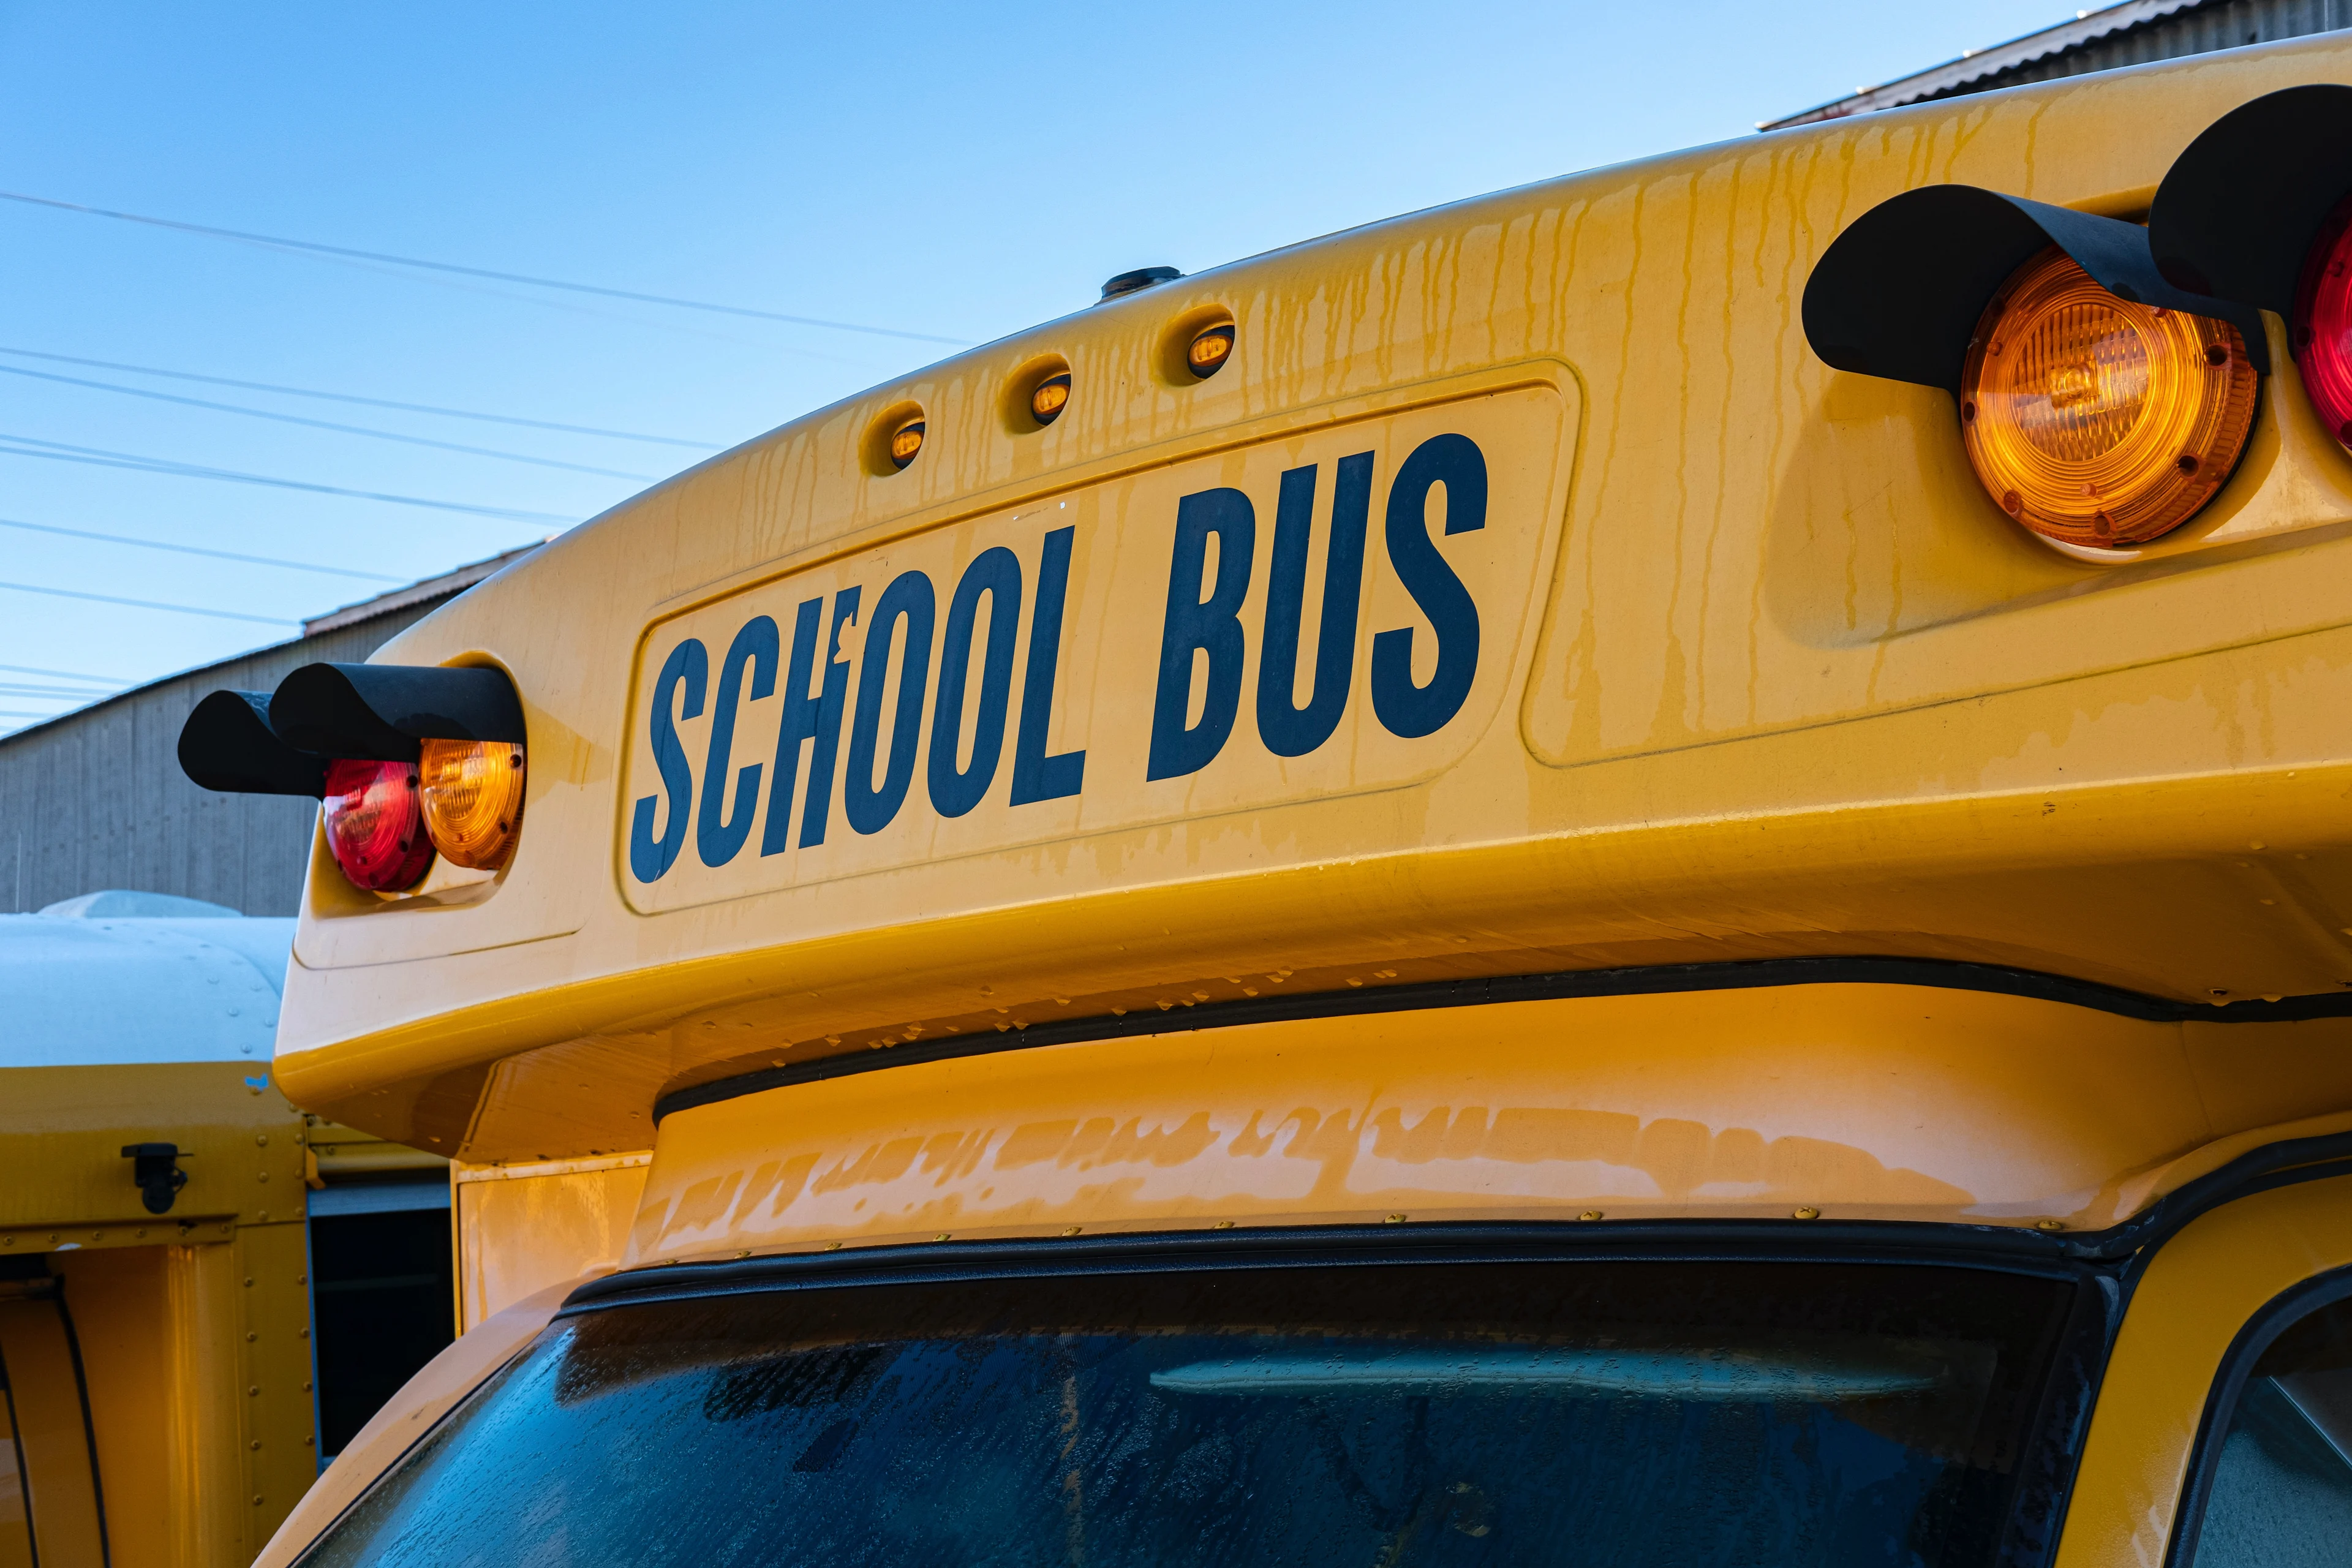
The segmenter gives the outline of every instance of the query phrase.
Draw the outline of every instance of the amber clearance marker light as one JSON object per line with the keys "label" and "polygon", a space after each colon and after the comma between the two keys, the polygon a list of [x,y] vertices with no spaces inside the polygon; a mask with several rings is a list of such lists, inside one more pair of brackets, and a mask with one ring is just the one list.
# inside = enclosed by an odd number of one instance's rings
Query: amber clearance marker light
{"label": "amber clearance marker light", "polygon": [[1195,377],[1205,379],[1215,374],[1228,360],[1234,346],[1235,326],[1226,323],[1210,327],[1198,333],[1192,341],[1187,350],[1186,365]]}
{"label": "amber clearance marker light", "polygon": [[1048,425],[1055,421],[1067,405],[1071,391],[1072,378],[1070,373],[1065,372],[1048,377],[1039,383],[1031,394],[1030,405],[1033,417],[1041,426]]}
{"label": "amber clearance marker light", "polygon": [[892,434],[887,449],[888,458],[895,468],[902,470],[911,463],[921,448],[925,434],[925,422],[918,417],[901,425]]}
{"label": "amber clearance marker light", "polygon": [[1979,322],[1964,364],[1960,391],[1964,441],[1971,464],[1992,498],[2024,526],[2049,538],[2079,545],[2118,548],[2150,541],[2186,521],[2217,492],[2243,449],[2254,412],[2258,380],[2235,328],[2217,320],[2127,302],[2104,289],[2054,247],[2028,262],[2002,287]]}
{"label": "amber clearance marker light", "polygon": [[456,866],[494,871],[505,866],[518,839],[523,808],[526,771],[523,748],[509,743],[430,740],[423,742],[419,770],[424,821],[433,847]]}

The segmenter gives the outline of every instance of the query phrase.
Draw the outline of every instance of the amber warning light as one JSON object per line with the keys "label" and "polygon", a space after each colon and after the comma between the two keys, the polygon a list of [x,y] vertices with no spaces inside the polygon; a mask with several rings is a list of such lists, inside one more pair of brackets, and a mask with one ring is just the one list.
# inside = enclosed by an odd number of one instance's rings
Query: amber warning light
{"label": "amber warning light", "polygon": [[2158,537],[2195,514],[2234,468],[2252,426],[2258,383],[2236,329],[2214,318],[2128,302],[2105,289],[2054,247],[2028,263],[1987,306],[1968,352],[1959,389],[1963,439],[1970,461],[1989,493],[2018,521],[2046,537],[2094,548],[2126,546]]}

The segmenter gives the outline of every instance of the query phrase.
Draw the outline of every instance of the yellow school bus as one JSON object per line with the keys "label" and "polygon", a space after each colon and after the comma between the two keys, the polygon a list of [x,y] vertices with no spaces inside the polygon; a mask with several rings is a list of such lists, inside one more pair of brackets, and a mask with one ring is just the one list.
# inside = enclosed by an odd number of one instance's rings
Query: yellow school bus
{"label": "yellow school bus", "polygon": [[293,921],[253,919],[192,900],[107,890],[0,921],[0,1565],[105,1563],[228,1568],[252,1561],[317,1472],[304,1122],[272,1083],[272,1038]]}
{"label": "yellow school bus", "polygon": [[499,1563],[2259,1563],[2340,1561],[2352,1513],[2352,45],[2319,40],[1923,105],[1575,175],[1371,226],[1197,275],[1126,274],[1095,304],[783,426],[583,525],[352,666],[316,666],[190,721],[214,782],[324,800],[278,1043],[283,1084],[307,1110],[454,1159],[464,1333],[329,1468],[263,1554],[269,1564]]}
{"label": "yellow school bus", "polygon": [[0,920],[0,1568],[90,1563],[121,1568],[240,1568],[252,1562],[321,1468],[410,1373],[449,1342],[452,1298],[448,1162],[294,1110],[276,1086],[272,1046],[295,921],[252,918],[202,900],[113,889]]}

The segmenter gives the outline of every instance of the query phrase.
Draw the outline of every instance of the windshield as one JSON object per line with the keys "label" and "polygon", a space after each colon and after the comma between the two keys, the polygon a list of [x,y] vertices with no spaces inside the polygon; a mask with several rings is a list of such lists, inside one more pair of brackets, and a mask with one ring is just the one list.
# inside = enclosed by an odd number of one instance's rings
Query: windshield
{"label": "windshield", "polygon": [[1153,1564],[1976,1564],[1995,1562],[2032,1419],[2074,1288],[2069,1282],[1962,1268],[1815,1264],[1591,1262],[1263,1268],[818,1288],[606,1307],[562,1320],[418,1447],[315,1548],[307,1563],[546,1565]]}

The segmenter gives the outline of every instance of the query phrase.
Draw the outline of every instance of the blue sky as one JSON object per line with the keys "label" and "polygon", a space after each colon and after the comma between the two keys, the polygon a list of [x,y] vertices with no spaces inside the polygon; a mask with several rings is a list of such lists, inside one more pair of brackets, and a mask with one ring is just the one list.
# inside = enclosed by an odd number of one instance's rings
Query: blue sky
{"label": "blue sky", "polygon": [[[1388,215],[1632,157],[1749,134],[1753,124],[2065,18],[2053,4],[1507,4],[1045,7],[520,5],[163,6],[0,3],[0,191],[241,230],[979,342],[1071,310],[1116,270],[1164,262],[1189,271]],[[300,617],[560,530],[703,455],[677,446],[429,416],[69,363],[88,360],[728,445],[950,352],[945,344],[653,306],[337,260],[0,199],[0,519],[335,566],[373,579],[228,562],[0,526],[0,582],[210,608],[261,619],[226,619],[1,590],[0,730],[72,707],[90,683],[29,672],[142,680],[286,637]],[[25,374],[31,371],[510,453],[532,463],[318,428]],[[121,467],[113,455],[460,504],[458,511]]]}

